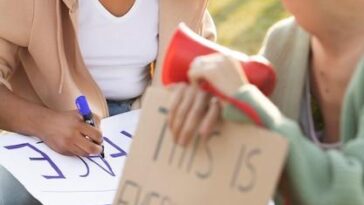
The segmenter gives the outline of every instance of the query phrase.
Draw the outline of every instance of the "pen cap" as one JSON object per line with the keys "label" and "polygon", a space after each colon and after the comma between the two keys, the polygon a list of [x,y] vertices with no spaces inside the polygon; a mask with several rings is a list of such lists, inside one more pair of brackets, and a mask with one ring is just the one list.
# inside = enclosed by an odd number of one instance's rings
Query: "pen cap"
{"label": "pen cap", "polygon": [[79,111],[82,116],[88,116],[92,114],[92,113],[89,107],[87,100],[85,96],[80,96],[76,99],[75,103]]}

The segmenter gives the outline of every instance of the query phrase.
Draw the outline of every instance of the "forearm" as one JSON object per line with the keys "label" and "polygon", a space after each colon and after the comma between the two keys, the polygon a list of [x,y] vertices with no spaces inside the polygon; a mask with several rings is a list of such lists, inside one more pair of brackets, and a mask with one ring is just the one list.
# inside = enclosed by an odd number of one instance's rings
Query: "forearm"
{"label": "forearm", "polygon": [[[289,143],[289,150],[285,167],[285,175],[282,179],[286,182],[290,197],[295,203],[304,204],[310,202],[314,202],[319,204],[320,196],[323,190],[329,191],[329,186],[338,184],[332,183],[335,179],[329,174],[333,168],[331,163],[336,163],[330,160],[330,156],[324,151],[307,140],[296,123],[288,119],[282,119],[281,122],[270,127],[271,130],[278,133],[287,139]],[[320,199],[324,201],[324,196]],[[328,194],[332,196],[335,196],[332,194]],[[325,195],[326,198],[328,195]]]}
{"label": "forearm", "polygon": [[[285,178],[290,186],[289,190],[293,197],[295,203],[302,204],[317,204],[321,205],[332,204],[346,204],[348,199],[350,199],[350,204],[364,204],[364,196],[360,194],[363,187],[363,178],[364,158],[362,149],[364,145],[364,140],[362,140],[364,133],[363,128],[358,134],[357,138],[348,144],[341,150],[333,150],[327,151],[323,150],[308,140],[301,130],[297,123],[283,116],[276,107],[255,88],[240,89],[235,97],[253,106],[258,113],[267,128],[278,133],[289,141],[289,152],[285,168],[286,178]],[[233,106],[228,106],[224,111],[224,116],[228,119],[240,121],[248,121],[244,114],[238,111]],[[360,127],[364,127],[364,116],[361,122]]]}
{"label": "forearm", "polygon": [[[362,194],[358,194],[363,188],[363,166],[364,168],[362,149],[356,149],[346,146],[341,150],[330,150],[326,151],[309,141],[306,136],[304,136],[296,122],[288,119],[283,119],[281,123],[275,125],[270,129],[280,134],[288,140],[290,146],[285,169],[287,174],[286,179],[290,187],[291,193],[296,202],[303,204],[346,204],[350,198],[350,204],[364,204],[364,198]],[[364,147],[364,140],[356,140],[352,142],[358,147]]]}
{"label": "forearm", "polygon": [[0,129],[2,129],[31,136],[35,136],[40,139],[53,150],[63,155],[78,156],[88,156],[92,154],[100,154],[103,148],[99,145],[102,143],[102,134],[99,129],[88,124],[83,121],[82,117],[77,110],[60,112],[54,111],[40,105],[29,102],[17,96],[11,92],[4,86],[0,85]]}
{"label": "forearm", "polygon": [[42,137],[45,132],[45,127],[47,120],[48,116],[53,113],[50,109],[27,101],[17,96],[10,91],[4,86],[0,85],[0,103],[0,129],[32,136]]}

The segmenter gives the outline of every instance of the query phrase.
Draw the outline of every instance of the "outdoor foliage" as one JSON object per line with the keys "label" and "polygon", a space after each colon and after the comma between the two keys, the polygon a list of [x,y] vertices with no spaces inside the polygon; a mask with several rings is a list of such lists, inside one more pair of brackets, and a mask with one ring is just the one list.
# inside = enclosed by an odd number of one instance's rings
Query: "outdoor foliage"
{"label": "outdoor foliage", "polygon": [[269,27],[279,20],[288,16],[279,0],[211,0],[209,6],[209,10],[213,16],[218,29],[218,41],[222,44],[234,49],[240,50],[249,54],[255,54],[259,49],[264,38],[265,34]]}

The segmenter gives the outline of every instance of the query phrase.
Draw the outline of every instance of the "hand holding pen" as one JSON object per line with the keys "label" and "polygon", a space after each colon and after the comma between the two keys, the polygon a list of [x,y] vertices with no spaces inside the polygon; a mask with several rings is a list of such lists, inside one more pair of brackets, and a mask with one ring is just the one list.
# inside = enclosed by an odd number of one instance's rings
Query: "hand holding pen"
{"label": "hand holding pen", "polygon": [[[76,100],[76,105],[80,114],[81,114],[85,123],[93,127],[95,127],[95,123],[92,112],[91,111],[88,104],[87,100],[85,96],[79,96]],[[87,135],[85,135],[85,138],[89,140],[98,145],[100,145],[100,143],[103,151],[101,151],[100,155],[103,159],[105,157],[104,152],[104,146],[101,144],[102,142],[102,140],[101,139],[101,143],[99,141],[96,141],[91,138]]]}
{"label": "hand holding pen", "polygon": [[[77,110],[69,111],[52,111],[50,110],[46,113],[39,113],[40,118],[37,122],[40,128],[38,133],[33,134],[37,136],[47,145],[53,150],[63,155],[72,156],[88,156],[98,154],[100,154],[102,150],[101,144],[103,139],[101,131],[97,128],[89,125],[85,123],[83,118]],[[88,139],[84,138],[88,135]]]}

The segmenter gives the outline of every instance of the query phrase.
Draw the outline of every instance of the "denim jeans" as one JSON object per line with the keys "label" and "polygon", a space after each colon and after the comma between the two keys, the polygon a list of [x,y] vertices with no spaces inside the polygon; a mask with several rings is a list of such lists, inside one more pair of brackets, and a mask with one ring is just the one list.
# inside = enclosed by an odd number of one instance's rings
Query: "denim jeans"
{"label": "denim jeans", "polygon": [[[28,192],[20,182],[14,177],[4,168],[0,164],[0,205],[40,205],[41,203],[37,200],[30,194]],[[116,100],[107,100],[109,111],[110,116],[112,116],[130,111],[132,104],[135,100],[114,101]]]}
{"label": "denim jeans", "polygon": [[109,111],[109,115],[112,116],[119,114],[121,114],[127,112],[131,110],[132,104],[134,101],[134,99],[130,99],[132,100],[124,100],[120,101],[112,100],[107,100],[107,103]]}
{"label": "denim jeans", "polygon": [[21,183],[8,172],[5,168],[0,165],[0,205],[41,205],[41,203],[37,200],[30,194],[28,192]]}

